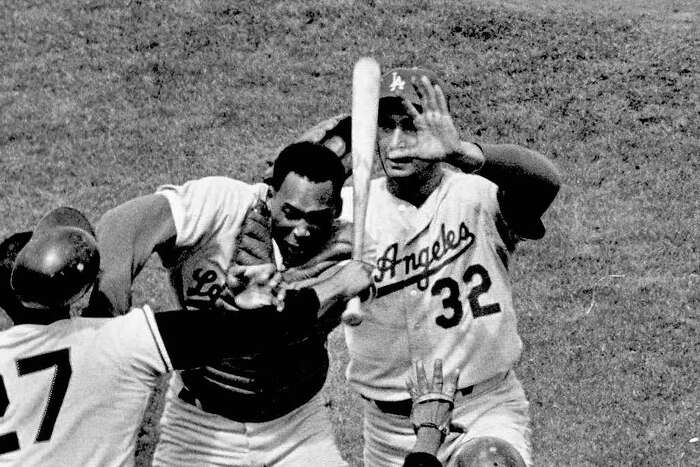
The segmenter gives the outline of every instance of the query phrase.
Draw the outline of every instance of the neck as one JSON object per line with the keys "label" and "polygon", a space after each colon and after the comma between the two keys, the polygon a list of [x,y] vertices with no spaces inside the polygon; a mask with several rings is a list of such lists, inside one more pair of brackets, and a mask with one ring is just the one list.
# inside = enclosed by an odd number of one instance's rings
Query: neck
{"label": "neck", "polygon": [[409,203],[419,208],[439,185],[443,177],[443,171],[437,163],[432,170],[428,171],[408,177],[396,178],[387,178],[387,187],[389,192],[396,197]]}

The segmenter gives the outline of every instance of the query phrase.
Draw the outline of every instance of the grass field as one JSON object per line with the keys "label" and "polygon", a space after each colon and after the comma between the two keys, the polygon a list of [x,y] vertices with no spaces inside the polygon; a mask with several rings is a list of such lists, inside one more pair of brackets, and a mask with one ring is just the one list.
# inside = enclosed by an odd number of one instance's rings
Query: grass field
{"label": "grass field", "polygon": [[[449,86],[455,116],[466,140],[519,143],[547,154],[561,168],[565,185],[545,220],[549,234],[540,242],[523,244],[513,263],[516,304],[525,350],[517,371],[531,400],[534,450],[537,465],[700,465],[700,412],[700,156],[699,41],[696,1],[474,1],[337,1],[233,2],[196,0],[150,1],[1,0],[0,29],[0,236],[31,227],[45,210],[65,203],[81,208],[95,221],[104,210],[166,182],[174,183],[217,173],[249,181],[258,179],[267,159],[299,132],[321,118],[349,109],[351,65],[361,55],[377,56],[383,66],[424,65],[440,72]],[[325,393],[336,424],[339,444],[351,465],[361,465],[359,398],[343,386],[342,368],[347,358],[338,332],[329,340],[334,362]],[[137,283],[136,298],[162,309],[172,304],[161,267],[154,261]],[[157,396],[139,442],[139,464],[147,465],[156,432]]]}

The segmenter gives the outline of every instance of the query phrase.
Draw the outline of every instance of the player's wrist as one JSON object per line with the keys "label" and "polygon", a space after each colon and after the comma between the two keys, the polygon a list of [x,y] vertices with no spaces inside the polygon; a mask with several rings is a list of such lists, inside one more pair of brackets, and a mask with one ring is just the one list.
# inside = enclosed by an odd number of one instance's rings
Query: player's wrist
{"label": "player's wrist", "polygon": [[443,429],[437,424],[427,422],[418,426],[415,430],[417,438],[414,446],[413,451],[427,452],[432,454],[436,454],[440,445],[442,444],[449,431],[448,429]]}
{"label": "player's wrist", "polygon": [[485,157],[483,149],[480,144],[474,142],[460,141],[459,145],[448,157],[447,162],[457,167],[462,171],[466,173],[474,173],[479,171],[483,166],[485,162]]}

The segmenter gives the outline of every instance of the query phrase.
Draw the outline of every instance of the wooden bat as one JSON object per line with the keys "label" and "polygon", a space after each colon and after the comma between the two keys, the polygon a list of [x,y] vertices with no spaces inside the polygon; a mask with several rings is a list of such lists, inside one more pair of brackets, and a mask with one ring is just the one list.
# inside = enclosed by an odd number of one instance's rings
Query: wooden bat
{"label": "wooden bat", "polygon": [[[380,67],[375,59],[368,57],[361,57],[355,65],[353,75],[351,129],[351,136],[353,171],[353,230],[352,259],[361,260],[363,255],[365,224],[370,182],[370,178],[376,146],[377,123],[380,79]],[[351,325],[359,325],[363,318],[359,297],[354,297],[348,303],[342,318],[345,323]]]}

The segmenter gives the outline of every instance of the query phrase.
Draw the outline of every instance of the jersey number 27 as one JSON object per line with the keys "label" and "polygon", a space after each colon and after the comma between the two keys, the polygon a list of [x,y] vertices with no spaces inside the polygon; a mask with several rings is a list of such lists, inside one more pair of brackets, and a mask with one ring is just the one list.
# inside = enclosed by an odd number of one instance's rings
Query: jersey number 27
{"label": "jersey number 27", "polygon": [[[48,400],[35,442],[46,441],[50,439],[62,404],[67,390],[72,372],[68,348],[63,349],[16,360],[19,377],[48,369],[54,366],[56,367],[50,388]],[[0,435],[0,455],[20,449],[17,432],[11,432]],[[3,417],[10,403],[2,375],[0,375],[0,417]]]}
{"label": "jersey number 27", "polygon": [[[452,316],[448,316],[443,314],[436,318],[436,324],[444,328],[450,328],[458,324],[461,320],[463,316],[463,310],[460,298],[460,291],[457,282],[453,279],[449,277],[445,277],[436,281],[431,290],[432,296],[441,296],[443,290],[447,289],[449,293],[442,301],[443,307],[453,310]],[[467,268],[463,277],[465,284],[469,282],[476,276],[481,277],[481,284],[472,288],[467,297],[469,302],[473,317],[474,319],[484,316],[500,312],[500,307],[498,303],[483,305],[479,304],[479,296],[488,291],[492,283],[487,271],[481,264],[473,264]]]}

